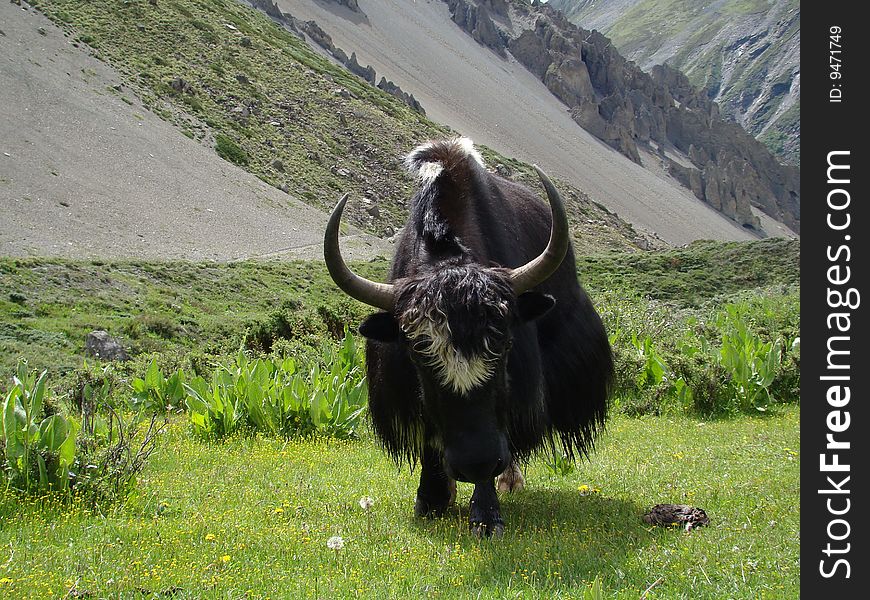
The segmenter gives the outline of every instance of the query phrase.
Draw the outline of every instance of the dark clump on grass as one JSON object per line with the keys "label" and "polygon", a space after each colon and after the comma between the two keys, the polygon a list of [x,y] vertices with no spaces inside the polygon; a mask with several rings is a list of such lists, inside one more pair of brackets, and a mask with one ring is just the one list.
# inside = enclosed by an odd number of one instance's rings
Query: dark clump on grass
{"label": "dark clump on grass", "polygon": [[218,133],[215,137],[215,149],[217,154],[222,158],[239,166],[245,166],[250,162],[247,154],[239,145],[226,135]]}

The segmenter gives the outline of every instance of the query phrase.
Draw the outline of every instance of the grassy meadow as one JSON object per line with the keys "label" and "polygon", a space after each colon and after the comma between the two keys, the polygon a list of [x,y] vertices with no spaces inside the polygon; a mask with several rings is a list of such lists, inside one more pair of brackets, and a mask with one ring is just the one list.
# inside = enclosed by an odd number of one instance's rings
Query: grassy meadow
{"label": "grassy meadow", "polygon": [[[544,453],[525,466],[527,489],[501,498],[507,531],[501,540],[476,540],[466,526],[471,487],[460,483],[458,505],[443,519],[423,520],[412,516],[418,471],[392,464],[364,422],[338,440],[333,430],[312,428],[306,435],[268,433],[245,415],[230,435],[197,435],[192,410],[175,400],[173,410],[157,409],[159,430],[152,453],[117,491],[82,486],[86,493],[21,489],[6,458],[6,480],[0,495],[0,596],[8,598],[410,598],[796,598],[799,594],[799,346],[798,241],[768,240],[741,244],[703,242],[665,252],[583,256],[577,266],[608,327],[617,357],[617,384],[609,424],[590,459],[573,464]],[[48,369],[43,415],[62,417],[77,427],[91,421],[91,436],[77,438],[75,472],[107,458],[99,449],[121,447],[104,426],[110,410],[122,415],[117,427],[145,404],[135,402],[150,371],[209,379],[235,361],[294,361],[303,379],[310,364],[328,366],[348,327],[353,328],[369,309],[337,295],[321,262],[161,263],[0,258],[0,355],[3,373],[0,400],[8,398],[18,358],[27,358],[30,371]],[[657,503],[685,503],[705,509],[711,525],[691,532],[647,525],[640,517]],[[99,326],[122,339],[131,360],[110,366],[83,357],[84,335]],[[756,395],[747,396],[719,350],[731,339],[743,340]],[[353,267],[373,278],[382,277],[387,261],[379,259]],[[763,379],[757,355],[777,359]],[[359,501],[367,496],[374,501],[366,510]]]}
{"label": "grassy meadow", "polygon": [[[412,517],[416,475],[391,463],[368,432],[352,442],[323,439],[286,441],[252,436],[205,444],[192,439],[181,421],[171,424],[133,496],[102,513],[40,498],[24,500],[8,492],[0,501],[0,547],[5,549],[0,575],[0,594],[9,598],[116,597],[197,598],[584,598],[596,576],[601,578],[605,598],[637,598],[657,580],[647,598],[798,598],[799,552],[799,424],[797,408],[789,407],[772,416],[707,422],[685,417],[613,418],[594,455],[567,475],[553,474],[541,459],[526,468],[527,489],[501,499],[508,530],[500,541],[481,541],[470,536],[466,523],[471,487],[460,483],[457,508],[442,520],[419,520]],[[692,532],[648,526],[639,516],[659,501],[703,506],[712,520],[709,526]],[[342,536],[344,548],[336,552],[326,546],[331,536]],[[364,495],[375,502],[367,512],[358,503]]]}

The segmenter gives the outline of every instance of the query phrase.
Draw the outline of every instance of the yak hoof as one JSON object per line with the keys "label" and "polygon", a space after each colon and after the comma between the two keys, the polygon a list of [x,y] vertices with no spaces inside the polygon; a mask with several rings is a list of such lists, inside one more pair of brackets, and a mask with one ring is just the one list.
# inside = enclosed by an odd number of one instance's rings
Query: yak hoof
{"label": "yak hoof", "polygon": [[502,522],[496,522],[492,524],[476,523],[471,524],[471,532],[474,537],[478,539],[492,538],[493,539],[501,539],[504,533],[505,527]]}
{"label": "yak hoof", "polygon": [[431,518],[443,516],[448,509],[455,504],[456,496],[457,493],[455,480],[449,479],[447,485],[447,497],[427,497],[421,496],[419,491],[415,501],[414,511],[416,516]]}
{"label": "yak hoof", "polygon": [[525,479],[519,467],[515,462],[513,462],[497,477],[497,490],[500,492],[510,492],[519,491],[523,489],[525,485]]}
{"label": "yak hoof", "polygon": [[448,502],[432,502],[426,499],[422,498],[418,495],[415,502],[414,512],[417,517],[431,518],[435,518],[443,516],[451,504]]}

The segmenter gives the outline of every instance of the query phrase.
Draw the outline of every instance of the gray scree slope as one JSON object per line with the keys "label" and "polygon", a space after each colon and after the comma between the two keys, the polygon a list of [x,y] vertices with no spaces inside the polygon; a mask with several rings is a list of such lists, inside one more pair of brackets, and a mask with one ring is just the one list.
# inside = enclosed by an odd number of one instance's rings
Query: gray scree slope
{"label": "gray scree slope", "polygon": [[[134,102],[130,106],[108,89],[122,82],[118,72],[71,45],[69,38],[42,15],[0,1],[0,92],[0,255],[87,258],[197,259],[231,260],[259,256],[321,257],[326,215],[264,183],[252,175],[219,158],[214,151],[182,136],[181,131],[144,109],[126,88],[121,95]],[[391,252],[386,242],[357,232],[342,243],[348,256],[360,258]]]}
{"label": "gray scree slope", "polygon": [[419,99],[429,117],[507,155],[538,164],[555,176],[565,179],[641,230],[654,232],[667,241],[678,245],[697,239],[736,240],[757,239],[750,233],[708,207],[674,181],[633,163],[594,138],[570,119],[567,109],[529,72],[514,59],[502,60],[458,28],[451,20],[446,3],[439,0],[368,0],[359,3],[363,13],[356,13],[336,3],[319,0],[277,0],[280,8],[298,18],[315,21],[330,35],[337,46],[349,53],[355,51],[361,65],[371,64],[379,76],[385,76]]}

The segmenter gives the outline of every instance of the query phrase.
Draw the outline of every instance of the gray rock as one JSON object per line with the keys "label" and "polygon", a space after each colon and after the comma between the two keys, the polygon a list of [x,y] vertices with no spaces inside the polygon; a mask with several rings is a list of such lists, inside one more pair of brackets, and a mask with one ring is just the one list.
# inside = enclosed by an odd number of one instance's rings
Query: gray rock
{"label": "gray rock", "polygon": [[369,65],[365,67],[359,64],[355,52],[352,52],[350,58],[347,62],[346,65],[349,70],[374,86],[376,75],[374,68]]}
{"label": "gray rock", "polygon": [[376,87],[394,96],[399,99],[417,112],[426,115],[425,111],[422,106],[413,95],[403,91],[399,86],[388,80],[383,76]]}
{"label": "gray rock", "polygon": [[486,2],[477,5],[467,0],[446,0],[452,15],[452,20],[460,27],[469,33],[475,41],[492,49],[500,56],[505,57],[505,41],[489,14],[489,9]]}
{"label": "gray rock", "polygon": [[558,98],[570,107],[578,106],[582,101],[594,100],[595,92],[585,63],[578,57],[563,56],[550,64],[544,76],[543,81],[549,90]]}
{"label": "gray rock", "polygon": [[184,79],[179,77],[170,81],[169,85],[172,89],[178,93],[184,93],[189,95],[193,95],[195,93],[193,88],[189,82]]}
{"label": "gray rock", "polygon": [[91,332],[87,335],[85,349],[86,355],[96,357],[103,360],[120,361],[125,361],[129,358],[126,351],[121,343],[103,330],[99,330]]}

